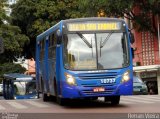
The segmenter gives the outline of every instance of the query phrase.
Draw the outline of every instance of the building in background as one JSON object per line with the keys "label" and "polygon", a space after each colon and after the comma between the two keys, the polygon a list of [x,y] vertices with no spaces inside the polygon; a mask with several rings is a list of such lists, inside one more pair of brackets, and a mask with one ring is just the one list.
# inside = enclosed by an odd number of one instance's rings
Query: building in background
{"label": "building in background", "polygon": [[[153,33],[149,31],[145,31],[141,32],[136,29],[133,29],[132,32],[134,34],[135,42],[133,45],[134,51],[134,60],[133,58],[134,66],[134,74],[138,76],[144,80],[148,86],[150,92],[150,88],[152,88],[151,91],[153,91],[153,94],[160,94],[160,29],[159,31],[160,25],[160,17],[158,16],[154,16],[153,14],[149,13],[149,16],[152,17],[152,21],[151,21],[155,28],[158,33]],[[137,14],[141,12],[137,5],[133,10],[134,14]],[[131,22],[127,20],[129,26],[132,30],[132,24]]]}
{"label": "building in background", "polygon": [[26,69],[26,72],[24,72],[25,74],[30,75],[34,77],[35,77],[35,60],[33,58],[29,59],[25,59],[24,57],[20,57],[16,59],[18,60],[17,61],[13,61],[14,64],[19,64]]}
{"label": "building in background", "polygon": [[34,77],[35,77],[36,72],[35,71],[35,61],[32,57],[31,59],[24,60],[26,61],[25,65],[26,63],[26,68],[28,70],[24,73],[30,75]]}

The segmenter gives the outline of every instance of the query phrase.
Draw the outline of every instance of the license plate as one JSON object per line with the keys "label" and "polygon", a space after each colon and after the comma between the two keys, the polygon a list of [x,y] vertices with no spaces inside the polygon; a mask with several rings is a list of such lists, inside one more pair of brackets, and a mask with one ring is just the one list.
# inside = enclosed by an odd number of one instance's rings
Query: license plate
{"label": "license plate", "polygon": [[105,90],[105,88],[101,87],[97,87],[93,89],[93,92],[104,92]]}

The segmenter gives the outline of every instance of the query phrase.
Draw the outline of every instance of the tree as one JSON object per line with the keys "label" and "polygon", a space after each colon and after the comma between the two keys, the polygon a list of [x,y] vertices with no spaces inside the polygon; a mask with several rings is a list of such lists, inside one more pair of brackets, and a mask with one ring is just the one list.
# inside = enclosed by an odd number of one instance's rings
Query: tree
{"label": "tree", "polygon": [[4,7],[6,6],[6,0],[0,0],[0,25],[1,25],[5,22],[3,21],[7,19],[7,17],[5,13]]}
{"label": "tree", "polygon": [[[143,30],[148,30],[155,33],[157,32],[155,25],[154,19],[153,15],[160,15],[160,0],[93,0],[79,0],[80,4],[80,8],[84,10],[87,14],[87,16],[97,16],[97,13],[101,10],[103,10],[109,18],[110,16],[115,17],[125,17],[130,20],[134,23],[134,27],[137,28],[142,31]],[[133,11],[134,7],[138,7],[141,11],[140,13],[136,14]],[[151,12],[151,16],[150,14]]]}
{"label": "tree", "polygon": [[23,50],[23,48],[24,44],[28,42],[29,41],[28,37],[22,34],[21,35],[21,31],[19,27],[17,26],[10,25],[10,17],[6,15],[4,8],[7,6],[5,5],[7,5],[5,0],[0,0],[0,37],[3,41],[4,48],[4,52],[1,54],[0,55],[0,63],[8,62],[12,62],[12,61],[16,55],[20,55]]}
{"label": "tree", "polygon": [[0,37],[0,54],[4,52],[4,48],[2,39]]}
{"label": "tree", "polygon": [[78,6],[78,2],[75,0],[32,0],[19,0],[16,4],[12,6],[12,8],[13,12],[11,13],[12,19],[12,24],[15,25],[19,26],[25,35],[26,34],[30,39],[30,43],[27,47],[26,45],[26,53],[29,49],[28,57],[34,57],[35,46],[35,42],[36,36],[52,26],[61,20],[65,19],[74,18],[83,17],[84,15],[80,10]]}
{"label": "tree", "polygon": [[1,56],[0,60],[1,64],[3,62],[12,62],[15,58],[15,56],[17,56],[21,55],[22,50],[23,52],[23,47],[25,43],[29,42],[29,41],[28,37],[22,34],[21,35],[21,30],[16,26],[12,26],[8,24],[5,24],[1,25],[0,31],[0,35],[3,39],[4,47],[4,52],[5,53],[1,54],[0,58]]}
{"label": "tree", "polygon": [[21,29],[20,31],[19,27],[15,26],[9,24],[10,19],[6,14],[4,8],[7,6],[6,1],[7,0],[0,0],[0,41],[1,46],[3,43],[4,49],[4,53],[3,51],[1,55],[0,53],[0,83],[2,80],[3,74],[6,73],[24,73],[25,70],[26,69],[17,64],[10,63],[8,62],[12,62],[12,61],[16,55],[20,55],[20,54],[23,49],[24,44],[28,41],[28,37],[22,34],[21,33]]}
{"label": "tree", "polygon": [[10,63],[2,63],[4,64],[0,64],[0,84],[4,74],[7,73],[23,73],[27,70],[24,68],[20,66],[22,65]]}

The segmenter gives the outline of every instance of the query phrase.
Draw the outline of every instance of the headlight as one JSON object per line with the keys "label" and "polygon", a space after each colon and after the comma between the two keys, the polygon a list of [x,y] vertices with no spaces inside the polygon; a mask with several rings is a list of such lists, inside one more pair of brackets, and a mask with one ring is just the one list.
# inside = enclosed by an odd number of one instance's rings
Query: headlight
{"label": "headlight", "polygon": [[15,97],[14,95],[14,99],[18,99]]}
{"label": "headlight", "polygon": [[122,77],[122,82],[126,82],[130,80],[130,71],[129,70],[125,72]]}
{"label": "headlight", "polygon": [[66,81],[69,85],[75,85],[75,78],[71,75],[67,73],[65,73]]}

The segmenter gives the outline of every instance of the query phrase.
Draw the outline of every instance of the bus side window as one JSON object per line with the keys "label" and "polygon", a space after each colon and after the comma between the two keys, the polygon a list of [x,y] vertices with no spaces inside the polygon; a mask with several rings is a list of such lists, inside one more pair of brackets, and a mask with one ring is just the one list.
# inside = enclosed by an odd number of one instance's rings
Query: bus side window
{"label": "bus side window", "polygon": [[42,48],[42,42],[41,40],[39,44],[40,50],[40,55],[39,53],[40,57],[40,62],[42,59],[42,54],[41,56]]}
{"label": "bus side window", "polygon": [[45,39],[43,39],[42,42],[42,50],[46,49],[45,48]]}
{"label": "bus side window", "polygon": [[41,50],[41,44],[40,43],[42,42],[38,41],[37,44],[39,48],[40,52]]}
{"label": "bus side window", "polygon": [[55,40],[55,34],[53,32],[50,36],[50,45],[51,45],[49,49],[49,58],[55,58],[56,47],[55,42],[56,38]]}
{"label": "bus side window", "polygon": [[52,36],[51,34],[49,40],[50,38],[49,42],[50,40],[50,47],[54,46],[52,44]]}
{"label": "bus side window", "polygon": [[53,44],[54,49],[53,50],[54,58],[56,58],[56,50],[57,40],[55,32],[54,34],[54,46]]}
{"label": "bus side window", "polygon": [[55,32],[54,34],[54,48],[56,46],[57,42],[57,38]]}
{"label": "bus side window", "polygon": [[50,40],[51,40],[50,36],[48,36],[48,47],[51,47]]}
{"label": "bus side window", "polygon": [[54,36],[54,32],[52,35],[52,46],[54,46],[54,39],[55,41]]}
{"label": "bus side window", "polygon": [[[47,47],[47,50],[49,46],[49,42],[50,36],[46,36],[44,41],[45,43],[45,47],[44,45],[45,49],[44,47],[45,50]],[[46,45],[47,45],[47,46],[46,47]]]}
{"label": "bus side window", "polygon": [[41,45],[40,56],[40,60],[41,62],[44,58],[44,52],[45,44],[44,40],[45,42],[44,38],[42,41],[41,39]]}
{"label": "bus side window", "polygon": [[42,49],[42,41],[39,42],[40,52]]}
{"label": "bus side window", "polygon": [[59,28],[56,32],[56,34],[57,44],[61,44],[62,40],[61,32]]}

